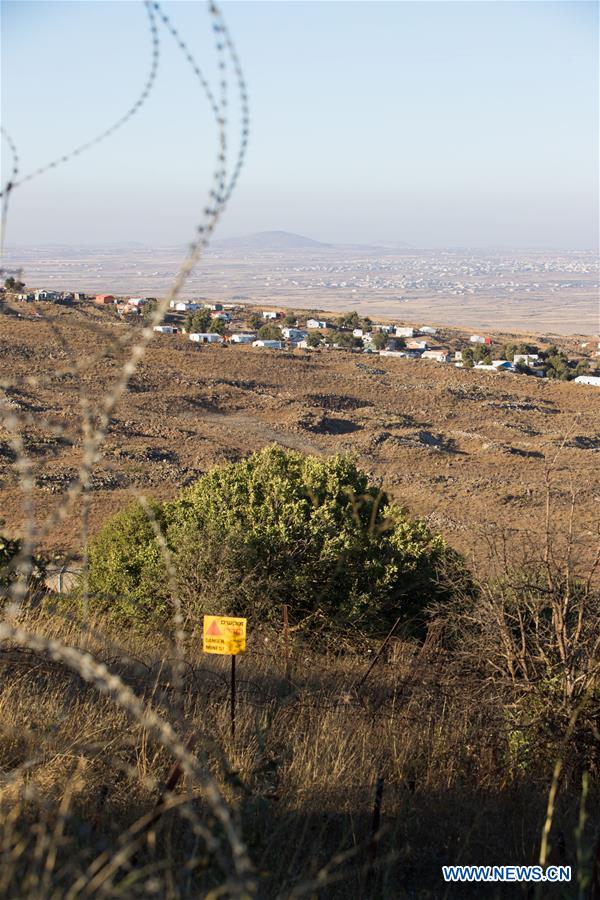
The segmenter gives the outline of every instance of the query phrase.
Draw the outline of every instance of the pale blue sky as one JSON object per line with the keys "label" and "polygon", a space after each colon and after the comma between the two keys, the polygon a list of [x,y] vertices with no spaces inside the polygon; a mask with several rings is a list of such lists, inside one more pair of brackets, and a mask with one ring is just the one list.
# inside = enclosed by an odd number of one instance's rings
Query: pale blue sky
{"label": "pale blue sky", "polygon": [[[321,240],[353,242],[406,241],[416,246],[493,246],[591,248],[598,240],[598,4],[588,2],[250,2],[222,4],[246,73],[251,103],[251,143],[238,190],[219,228],[219,237],[270,229],[297,231]],[[214,160],[215,134],[207,105],[169,35],[161,28],[161,57],[157,88],[145,107],[121,132],[72,163],[44,175],[13,192],[7,243],[81,243],[138,241],[151,244],[174,244],[190,239]],[[120,116],[142,88],[150,60],[150,36],[142,2],[93,0],[66,2],[3,2],[2,120],[18,146],[23,174],[84,141]],[[192,1],[162,4],[212,78],[216,75],[206,6]],[[3,147],[3,170],[9,160]]]}

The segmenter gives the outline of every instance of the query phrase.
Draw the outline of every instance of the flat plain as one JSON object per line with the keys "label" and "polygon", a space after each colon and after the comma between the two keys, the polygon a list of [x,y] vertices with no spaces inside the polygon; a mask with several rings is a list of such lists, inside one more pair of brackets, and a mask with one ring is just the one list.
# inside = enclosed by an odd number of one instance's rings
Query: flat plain
{"label": "flat plain", "polygon": [[[257,235],[248,240],[215,242],[190,277],[181,296],[224,301],[341,311],[356,310],[360,315],[397,317],[408,323],[462,326],[477,329],[530,331],[561,335],[596,335],[600,327],[600,310],[597,253],[584,251],[506,250],[474,250],[470,249],[420,250],[394,246],[323,245],[286,233],[276,232]],[[7,265],[21,268],[27,285],[52,289],[157,297],[168,290],[178,269],[185,247],[98,246],[94,247],[9,247]]]}

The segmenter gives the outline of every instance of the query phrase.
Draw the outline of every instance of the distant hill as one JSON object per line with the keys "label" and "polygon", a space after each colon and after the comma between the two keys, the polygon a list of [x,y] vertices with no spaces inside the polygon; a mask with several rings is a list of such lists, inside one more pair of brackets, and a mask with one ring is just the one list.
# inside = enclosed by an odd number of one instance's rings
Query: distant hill
{"label": "distant hill", "polygon": [[266,231],[238,237],[216,240],[211,244],[213,249],[234,250],[260,250],[264,251],[273,250],[284,250],[330,248],[331,244],[323,243],[298,234],[281,231]]}

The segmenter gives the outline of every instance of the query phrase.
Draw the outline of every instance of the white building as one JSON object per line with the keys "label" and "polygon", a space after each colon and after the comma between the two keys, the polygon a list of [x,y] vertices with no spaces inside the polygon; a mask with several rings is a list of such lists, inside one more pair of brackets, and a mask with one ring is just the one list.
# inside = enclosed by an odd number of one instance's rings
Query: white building
{"label": "white building", "polygon": [[485,341],[485,337],[478,335],[471,335],[469,338],[470,343],[485,344],[486,340]]}
{"label": "white building", "polygon": [[450,359],[450,353],[445,350],[426,350],[421,354],[421,359],[430,359],[442,363],[447,363]]}
{"label": "white building", "polygon": [[272,311],[263,311],[262,315],[264,319],[269,320],[274,320],[278,319],[280,314],[278,312]]}
{"label": "white building", "polygon": [[314,319],[308,319],[306,325],[307,329],[326,329],[329,327],[327,321]]}
{"label": "white building", "polygon": [[147,302],[144,298],[135,297],[137,298],[130,298],[126,301],[128,306],[138,308]]}
{"label": "white building", "polygon": [[423,326],[419,328],[419,333],[422,334],[426,334],[433,335],[437,334],[437,329],[429,326]]}
{"label": "white building", "polygon": [[396,326],[387,324],[380,323],[373,325],[373,329],[380,333],[386,334],[390,334],[394,332]]}
{"label": "white building", "polygon": [[293,327],[284,327],[282,330],[283,337],[289,340],[297,342],[301,341],[307,336],[307,332],[297,328]]}
{"label": "white building", "polygon": [[575,383],[587,385],[592,386],[600,387],[600,376],[584,375],[579,375],[574,380]]}
{"label": "white building", "polygon": [[540,358],[538,354],[515,354],[513,360],[514,365],[521,363],[529,367],[533,367],[539,365],[541,362]]}
{"label": "white building", "polygon": [[200,343],[219,343],[223,342],[223,338],[219,335],[215,333],[192,333],[188,336],[190,340]]}
{"label": "white building", "polygon": [[262,340],[255,340],[252,345],[256,347],[266,348],[271,349],[282,349],[282,342],[277,340],[260,339]]}
{"label": "white building", "polygon": [[256,338],[256,334],[242,333],[238,333],[231,335],[231,342],[236,343],[245,344],[249,344],[253,342]]}
{"label": "white building", "polygon": [[177,328],[173,326],[165,325],[160,325],[152,327],[154,332],[165,334],[177,334]]}
{"label": "white building", "polygon": [[359,328],[355,328],[354,330],[353,328],[353,336],[356,337],[362,338],[364,335],[363,329]]}
{"label": "white building", "polygon": [[405,337],[412,338],[414,335],[414,328],[412,327],[397,326],[395,330],[396,336],[401,337]]}

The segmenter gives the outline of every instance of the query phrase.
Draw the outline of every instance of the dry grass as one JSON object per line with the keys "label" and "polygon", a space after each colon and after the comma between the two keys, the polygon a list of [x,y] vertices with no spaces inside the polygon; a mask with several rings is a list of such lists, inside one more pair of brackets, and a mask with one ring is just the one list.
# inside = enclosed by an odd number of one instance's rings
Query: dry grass
{"label": "dry grass", "polygon": [[[247,653],[238,659],[239,696],[236,739],[231,740],[228,698],[228,661],[200,655],[197,634],[187,634],[182,695],[174,690],[169,638],[130,635],[120,650],[114,641],[124,639],[98,621],[94,632],[40,611],[22,615],[21,626],[49,639],[55,638],[104,660],[161,717],[170,719],[184,738],[194,735],[196,759],[215,777],[256,870],[256,897],[414,897],[471,896],[466,887],[447,891],[441,883],[441,863],[536,863],[554,756],[532,769],[525,765],[531,746],[523,745],[524,757],[508,752],[506,723],[500,706],[435,643],[422,647],[398,641],[375,669],[358,696],[351,688],[367,668],[373,645],[366,644],[357,652],[322,652],[295,637],[291,681],[284,679],[280,636],[252,631]],[[189,780],[167,796],[167,811],[156,821],[151,821],[173,758],[153,733],[67,668],[39,652],[6,646],[2,654],[1,731],[3,895],[16,898],[77,897],[209,896],[227,877],[223,833],[199,787]],[[578,792],[575,775],[561,784],[551,834],[549,862],[575,865]],[[385,777],[382,824],[375,878],[366,886],[374,780]],[[205,830],[220,842],[220,848],[207,848]],[[598,800],[596,783],[587,802],[591,810]],[[588,845],[593,840],[593,822],[584,835]],[[515,896],[498,889],[485,896]],[[544,896],[578,896],[574,891]]]}

